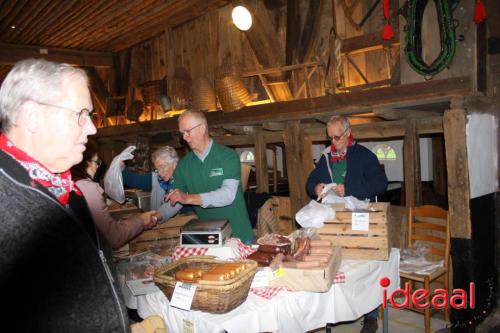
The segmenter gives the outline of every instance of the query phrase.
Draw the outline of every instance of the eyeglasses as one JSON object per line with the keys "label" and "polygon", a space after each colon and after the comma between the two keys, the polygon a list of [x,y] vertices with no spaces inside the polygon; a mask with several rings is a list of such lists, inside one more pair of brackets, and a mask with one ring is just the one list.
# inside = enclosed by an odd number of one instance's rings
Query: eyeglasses
{"label": "eyeglasses", "polygon": [[348,130],[347,128],[342,134],[338,136],[333,136],[329,138],[333,141],[338,141],[344,137]]}
{"label": "eyeglasses", "polygon": [[205,123],[202,123],[198,124],[188,129],[183,131],[181,130],[178,132],[182,135],[181,136],[185,137],[183,136],[188,136],[188,138],[191,134],[191,130],[192,131],[198,127],[204,124]]}
{"label": "eyeglasses", "polygon": [[167,169],[170,166],[168,165],[162,165],[164,166],[160,166],[156,168],[154,168],[153,167],[152,172],[158,174],[163,170]]}
{"label": "eyeglasses", "polygon": [[102,160],[98,159],[96,160],[90,160],[90,162],[92,162],[96,164],[98,168],[99,167],[100,167],[102,163]]}
{"label": "eyeglasses", "polygon": [[78,114],[78,126],[83,127],[88,121],[92,121],[96,113],[92,110],[88,110],[87,108],[83,108],[79,111],[66,107],[48,103],[41,102],[39,101],[33,100],[34,102],[38,104],[61,109],[73,112]]}

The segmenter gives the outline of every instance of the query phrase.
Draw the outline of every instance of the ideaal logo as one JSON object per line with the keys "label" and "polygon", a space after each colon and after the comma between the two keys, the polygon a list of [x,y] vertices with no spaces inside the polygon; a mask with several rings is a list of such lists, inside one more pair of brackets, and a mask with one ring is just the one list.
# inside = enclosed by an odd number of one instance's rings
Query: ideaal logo
{"label": "ideaal logo", "polygon": [[[469,298],[466,291],[462,289],[453,289],[450,296],[445,289],[436,289],[432,292],[425,289],[417,289],[410,293],[410,283],[406,281],[404,289],[399,288],[392,291],[388,298],[386,289],[390,284],[390,279],[386,277],[382,277],[379,282],[382,288],[382,304],[385,309],[387,306],[387,299],[394,308],[412,308],[423,309],[431,306],[436,309],[445,309],[449,307],[456,309],[464,309],[468,308],[473,309],[475,308],[475,286],[474,282],[470,282],[469,287]],[[400,301],[404,297],[404,301]],[[430,298],[430,302],[426,300]]]}

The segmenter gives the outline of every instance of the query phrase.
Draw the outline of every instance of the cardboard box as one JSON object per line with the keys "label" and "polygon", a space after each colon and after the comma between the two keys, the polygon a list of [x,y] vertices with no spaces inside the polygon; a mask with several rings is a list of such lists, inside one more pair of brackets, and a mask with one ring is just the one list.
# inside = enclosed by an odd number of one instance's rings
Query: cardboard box
{"label": "cardboard box", "polygon": [[129,243],[131,251],[149,250],[156,247],[171,247],[172,249],[179,244],[180,236],[180,228],[189,221],[198,217],[192,213],[188,215],[179,215],[175,216],[164,223],[156,225],[154,228],[144,231],[132,240]]}
{"label": "cardboard box", "polygon": [[335,246],[330,260],[325,268],[310,268],[306,269],[290,268],[280,268],[280,277],[277,278],[269,282],[269,286],[274,287],[286,287],[291,290],[296,291],[302,291],[325,292],[329,290],[340,266],[342,258],[341,249],[339,246]]}
{"label": "cardboard box", "polygon": [[344,204],[334,204],[330,205],[336,210],[336,218],[330,221],[326,221],[324,227],[318,229],[321,239],[330,240],[335,245],[342,247],[342,258],[351,259],[384,260],[389,260],[391,245],[390,238],[390,216],[389,211],[390,203],[371,203],[367,211],[369,223],[368,231],[352,230],[352,220],[353,212],[345,209]]}

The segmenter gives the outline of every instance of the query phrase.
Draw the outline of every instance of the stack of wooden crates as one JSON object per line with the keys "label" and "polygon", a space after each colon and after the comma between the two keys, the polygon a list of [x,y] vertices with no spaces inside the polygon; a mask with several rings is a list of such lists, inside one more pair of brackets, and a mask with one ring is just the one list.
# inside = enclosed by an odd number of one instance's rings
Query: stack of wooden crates
{"label": "stack of wooden crates", "polygon": [[352,230],[352,218],[353,212],[345,209],[344,204],[332,204],[331,206],[335,209],[336,213],[335,219],[325,222],[324,227],[318,229],[321,239],[331,240],[334,245],[342,246],[342,259],[388,260],[391,248],[390,238],[390,215],[389,211],[390,203],[378,203],[370,203],[367,213],[369,220],[369,226],[368,231]]}

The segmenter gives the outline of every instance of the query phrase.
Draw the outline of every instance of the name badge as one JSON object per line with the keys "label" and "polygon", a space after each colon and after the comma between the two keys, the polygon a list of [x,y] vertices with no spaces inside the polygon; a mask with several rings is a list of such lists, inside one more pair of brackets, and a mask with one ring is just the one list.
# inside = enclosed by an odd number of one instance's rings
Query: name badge
{"label": "name badge", "polygon": [[210,169],[209,177],[220,176],[224,175],[223,174],[223,168],[215,168],[211,170]]}

